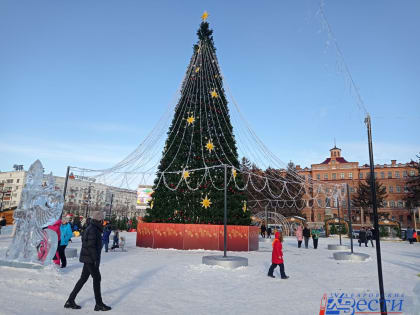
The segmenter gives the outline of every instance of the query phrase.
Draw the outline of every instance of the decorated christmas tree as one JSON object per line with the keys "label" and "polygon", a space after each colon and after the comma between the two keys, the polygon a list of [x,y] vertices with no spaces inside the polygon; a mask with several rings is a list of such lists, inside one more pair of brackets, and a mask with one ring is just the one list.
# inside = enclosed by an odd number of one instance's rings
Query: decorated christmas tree
{"label": "decorated christmas tree", "polygon": [[223,87],[222,77],[216,56],[212,33],[206,20],[208,16],[205,12],[202,17],[202,22],[197,33],[199,40],[196,45],[181,88],[181,93],[170,128],[154,184],[152,198],[145,220],[147,222],[184,223],[203,224],[223,224],[224,210],[224,188],[225,164],[227,171],[227,196],[228,224],[243,225],[249,225],[251,221],[245,193],[239,189],[244,187],[242,176],[239,171],[240,166],[235,139],[229,113],[228,104]]}

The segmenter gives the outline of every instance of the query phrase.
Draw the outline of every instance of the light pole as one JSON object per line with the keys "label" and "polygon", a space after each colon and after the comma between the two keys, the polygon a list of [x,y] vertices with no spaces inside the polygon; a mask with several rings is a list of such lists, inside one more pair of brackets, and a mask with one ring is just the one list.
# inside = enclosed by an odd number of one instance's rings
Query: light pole
{"label": "light pole", "polygon": [[367,127],[368,139],[368,143],[370,166],[370,180],[371,196],[372,204],[374,219],[374,224],[376,243],[377,265],[378,271],[378,275],[380,294],[380,301],[381,315],[387,314],[386,301],[385,301],[383,280],[382,267],[381,254],[379,233],[378,214],[377,207],[376,192],[375,179],[374,164],[372,142],[371,121],[369,113],[365,119],[365,123]]}

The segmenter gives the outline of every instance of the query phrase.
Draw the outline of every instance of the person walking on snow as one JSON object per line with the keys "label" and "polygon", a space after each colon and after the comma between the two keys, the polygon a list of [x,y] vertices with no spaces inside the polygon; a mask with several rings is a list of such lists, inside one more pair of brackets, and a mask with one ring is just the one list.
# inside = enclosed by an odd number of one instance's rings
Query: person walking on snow
{"label": "person walking on snow", "polygon": [[372,229],[367,229],[366,234],[366,239],[367,237],[366,244],[370,241],[372,246],[373,247],[374,247],[373,240],[373,233]]}
{"label": "person walking on snow", "polygon": [[406,239],[410,242],[408,243],[413,244],[413,235],[414,231],[410,226],[408,229],[407,227],[406,234]]}
{"label": "person walking on snow", "polygon": [[103,303],[101,292],[101,276],[99,268],[101,256],[102,244],[103,213],[99,211],[92,212],[92,217],[88,226],[82,236],[82,246],[80,254],[80,262],[84,263],[81,276],[70,295],[63,308],[79,309],[82,307],[75,303],[75,298],[91,275],[93,279],[93,285],[96,304],[94,310],[97,311],[108,311],[112,308]]}
{"label": "person walking on snow", "polygon": [[298,248],[302,248],[301,247],[303,236],[302,227],[299,225],[296,230],[296,236],[298,243]]}
{"label": "person walking on snow", "polygon": [[264,222],[261,226],[261,235],[264,239],[265,238],[266,228]]}
{"label": "person walking on snow", "polygon": [[316,228],[312,230],[312,234],[313,244],[314,249],[317,249],[319,236],[320,234],[320,230]]}
{"label": "person walking on snow", "polygon": [[57,265],[59,266],[60,264],[60,259],[59,248],[61,240],[61,236],[60,227],[62,222],[61,219],[59,219],[53,224],[48,226],[47,228],[57,233],[58,242],[57,249],[55,256],[53,258],[53,262]]}
{"label": "person walking on snow", "polygon": [[67,247],[68,243],[72,236],[73,236],[71,227],[66,218],[63,218],[60,227],[60,235],[61,239],[59,243],[58,249],[59,257],[61,261],[61,268],[65,268],[67,264],[65,253],[65,248]]}
{"label": "person walking on snow", "polygon": [[305,248],[308,249],[309,239],[311,236],[311,232],[309,228],[308,228],[306,223],[305,223],[303,231],[303,235],[305,244]]}
{"label": "person walking on snow", "polygon": [[111,248],[111,250],[114,250],[115,248],[119,248],[119,231],[117,228],[114,232],[113,240],[113,244]]}
{"label": "person walking on snow", "polygon": [[108,224],[107,224],[104,229],[103,235],[102,238],[102,242],[104,247],[105,245],[105,252],[108,252],[109,238],[110,238],[111,230],[111,226]]}
{"label": "person walking on snow", "polygon": [[367,234],[365,229],[364,227],[360,230],[359,235],[359,248],[363,242],[364,243],[366,248],[367,246],[368,248],[367,243]]}
{"label": "person walking on snow", "polygon": [[280,267],[280,271],[281,279],[287,279],[289,278],[285,273],[283,256],[282,247],[283,238],[281,233],[280,232],[276,232],[275,234],[275,238],[272,244],[273,249],[272,252],[272,263],[270,267],[268,272],[268,276],[272,278],[276,278],[273,274],[274,270],[278,265]]}

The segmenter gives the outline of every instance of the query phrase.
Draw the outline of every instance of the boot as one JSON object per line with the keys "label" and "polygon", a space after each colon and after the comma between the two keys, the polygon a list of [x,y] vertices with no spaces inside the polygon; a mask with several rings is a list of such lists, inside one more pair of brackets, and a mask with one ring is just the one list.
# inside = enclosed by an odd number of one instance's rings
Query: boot
{"label": "boot", "polygon": [[95,311],[108,311],[112,309],[112,308],[108,306],[103,303],[101,304],[96,304],[94,310]]}
{"label": "boot", "polygon": [[64,308],[79,309],[81,309],[81,306],[77,305],[74,300],[69,300],[71,299],[67,300],[64,306]]}
{"label": "boot", "polygon": [[281,279],[288,279],[289,277],[290,276],[285,276],[283,277],[282,275]]}
{"label": "boot", "polygon": [[271,274],[269,274],[266,276],[273,278],[275,278],[275,276]]}

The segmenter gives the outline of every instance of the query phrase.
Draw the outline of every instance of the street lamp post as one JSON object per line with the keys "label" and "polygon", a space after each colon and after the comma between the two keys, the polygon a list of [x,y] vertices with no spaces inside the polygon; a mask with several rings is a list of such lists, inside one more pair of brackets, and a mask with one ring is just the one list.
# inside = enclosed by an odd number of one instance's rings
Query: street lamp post
{"label": "street lamp post", "polygon": [[374,219],[374,224],[376,243],[377,264],[379,285],[380,293],[380,301],[381,315],[387,314],[386,301],[385,301],[383,280],[382,267],[381,254],[379,232],[378,215],[376,195],[375,179],[374,164],[372,143],[371,120],[368,113],[365,119],[365,123],[367,127],[368,139],[368,143],[370,166],[370,180],[371,196],[372,204]]}

